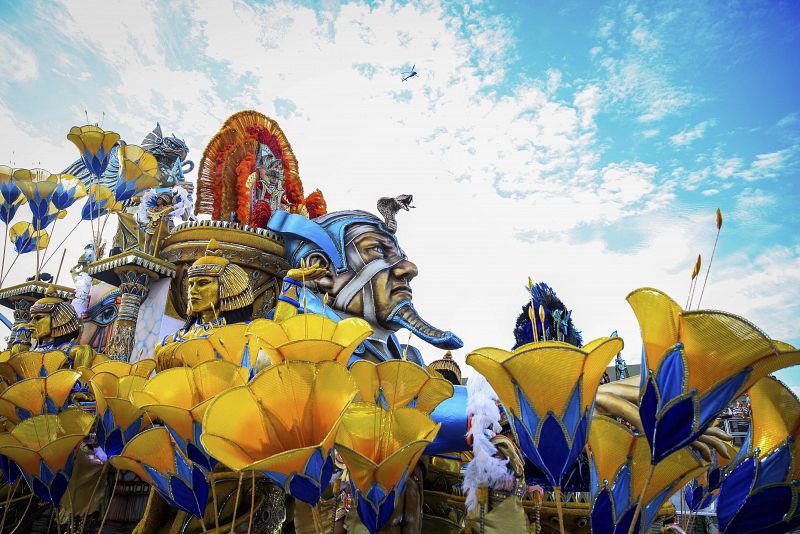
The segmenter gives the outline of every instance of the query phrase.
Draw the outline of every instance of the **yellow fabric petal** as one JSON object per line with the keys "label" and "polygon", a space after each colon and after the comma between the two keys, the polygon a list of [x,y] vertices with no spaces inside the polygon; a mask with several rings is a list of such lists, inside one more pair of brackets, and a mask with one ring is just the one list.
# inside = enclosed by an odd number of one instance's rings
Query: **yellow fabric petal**
{"label": "yellow fabric petal", "polygon": [[43,447],[39,453],[48,466],[54,471],[60,470],[64,468],[70,455],[74,452],[77,447],[85,438],[85,434],[70,434],[59,438],[49,443]]}
{"label": "yellow fabric petal", "polygon": [[[178,451],[167,429],[163,427],[154,427],[140,433],[127,443],[118,457],[112,457],[111,461],[116,467],[128,469],[138,474],[141,478],[152,481],[143,469],[137,467],[140,462],[152,467],[158,472],[164,474],[168,472],[176,473],[174,454]],[[120,457],[127,460],[117,461]]]}
{"label": "yellow fabric petal", "polygon": [[[520,414],[520,408],[515,387],[512,381],[511,376],[503,367],[503,363],[512,356],[511,352],[500,349],[485,347],[472,352],[466,356],[466,363],[474,368],[487,379],[504,406],[511,410],[516,414]],[[517,350],[523,350],[530,345],[525,345]]]}
{"label": "yellow fabric petal", "polygon": [[627,296],[627,300],[635,313],[640,327],[644,350],[649,369],[656,370],[666,354],[666,351],[674,345],[679,333],[679,316],[681,312],[680,306],[663,292],[652,288],[642,288],[634,291]]}
{"label": "yellow fabric petal", "polygon": [[800,456],[800,402],[794,394],[782,383],[774,377],[764,377],[746,392],[750,399],[752,411],[752,430],[751,449],[759,448],[759,458],[764,458],[768,456],[778,447],[784,444],[789,436],[793,438],[792,447],[794,451],[794,478],[800,478],[800,464],[797,460]]}
{"label": "yellow fabric petal", "polygon": [[195,386],[199,393],[199,398],[204,401],[211,398],[221,392],[236,386],[246,385],[249,377],[248,370],[229,361],[223,360],[210,360],[202,363],[192,368],[192,376]]}
{"label": "yellow fabric petal", "polygon": [[[253,461],[284,450],[277,433],[265,423],[263,414],[257,400],[247,387],[243,386],[228,390],[215,397],[205,411],[201,441],[208,452],[224,464],[233,469],[240,469],[248,465]],[[236,446],[230,448],[229,443]]]}
{"label": "yellow fabric petal", "polygon": [[112,397],[105,399],[105,401],[113,414],[116,424],[124,430],[134,423],[142,414],[143,410],[139,408],[126,399],[116,398]]}
{"label": "yellow fabric petal", "polygon": [[620,467],[626,463],[628,454],[630,454],[635,438],[634,433],[616,420],[595,413],[592,422],[588,442],[592,457],[597,467],[598,477],[600,481],[606,480],[612,483]]}
{"label": "yellow fabric petal", "polygon": [[[193,441],[194,439],[193,419],[189,410],[183,408],[163,404],[149,405],[140,407],[153,419],[161,419],[165,425],[170,427],[175,433],[183,439]],[[110,403],[110,399],[106,401]]]}
{"label": "yellow fabric petal", "polygon": [[[192,369],[184,367],[176,367],[159,372],[147,382],[141,391],[157,399],[157,404],[173,406],[189,410],[203,400],[195,385]],[[134,394],[133,400],[138,404],[143,397]]]}
{"label": "yellow fabric petal", "polygon": [[588,408],[594,401],[601,380],[611,360],[623,349],[624,343],[622,338],[616,337],[598,338],[582,348],[583,351],[587,353],[584,364],[582,390],[583,388],[582,396],[584,408]]}
{"label": "yellow fabric petal", "polygon": [[18,445],[0,445],[0,454],[6,456],[15,462],[29,475],[39,476],[40,472],[40,462],[42,458],[37,452]]}
{"label": "yellow fabric petal", "polygon": [[38,451],[46,444],[56,439],[59,434],[59,424],[58,415],[48,414],[46,415],[40,415],[26,419],[11,430],[11,435],[22,445],[32,450]]}

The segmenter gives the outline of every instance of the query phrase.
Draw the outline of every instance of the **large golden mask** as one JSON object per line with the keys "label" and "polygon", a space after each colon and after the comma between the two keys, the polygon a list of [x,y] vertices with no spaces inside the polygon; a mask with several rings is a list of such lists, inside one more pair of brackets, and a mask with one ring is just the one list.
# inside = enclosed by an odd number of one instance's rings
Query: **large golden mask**
{"label": "large golden mask", "polygon": [[215,239],[211,239],[203,257],[194,262],[188,270],[188,300],[187,315],[192,316],[199,316],[203,323],[215,318],[219,313],[241,309],[252,305],[254,299],[247,275],[243,269],[221,256]]}
{"label": "large golden mask", "polygon": [[31,320],[29,326],[33,336],[41,345],[66,336],[77,337],[80,329],[80,321],[74,308],[70,303],[56,296],[54,290],[48,290],[47,296],[35,302],[30,309]]}

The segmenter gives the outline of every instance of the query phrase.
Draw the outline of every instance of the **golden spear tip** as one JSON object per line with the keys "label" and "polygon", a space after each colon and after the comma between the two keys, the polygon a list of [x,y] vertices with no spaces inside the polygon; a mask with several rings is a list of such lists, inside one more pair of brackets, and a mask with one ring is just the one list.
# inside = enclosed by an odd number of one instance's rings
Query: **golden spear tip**
{"label": "golden spear tip", "polygon": [[720,208],[717,208],[716,213],[716,222],[718,230],[720,230],[722,225],[723,221],[722,213]]}
{"label": "golden spear tip", "polygon": [[533,286],[532,280],[530,276],[528,276],[528,287],[529,291],[532,290],[532,286]]}
{"label": "golden spear tip", "polygon": [[699,273],[701,266],[701,255],[699,254],[696,261],[695,265],[693,269],[692,276],[691,278],[693,279],[697,277]]}

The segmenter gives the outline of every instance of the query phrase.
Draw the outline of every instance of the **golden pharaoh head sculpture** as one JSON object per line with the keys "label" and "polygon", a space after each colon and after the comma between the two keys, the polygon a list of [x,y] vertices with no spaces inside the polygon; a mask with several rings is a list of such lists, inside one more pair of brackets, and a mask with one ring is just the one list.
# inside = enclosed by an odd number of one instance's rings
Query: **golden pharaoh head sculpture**
{"label": "golden pharaoh head sculpture", "polygon": [[31,320],[34,325],[38,322],[36,317],[49,316],[49,335],[43,334],[37,326],[34,327],[34,336],[39,337],[46,337],[52,339],[56,339],[73,334],[77,337],[81,324],[79,318],[74,308],[70,302],[58,297],[54,287],[50,286],[46,292],[46,296],[38,300],[31,306],[30,311]]}
{"label": "golden pharaoh head sculpture", "polygon": [[210,277],[218,279],[219,295],[219,311],[222,312],[240,309],[253,304],[254,296],[246,272],[239,266],[222,257],[221,252],[215,239],[212,238],[209,242],[204,256],[195,261],[189,269],[186,278],[201,277]]}

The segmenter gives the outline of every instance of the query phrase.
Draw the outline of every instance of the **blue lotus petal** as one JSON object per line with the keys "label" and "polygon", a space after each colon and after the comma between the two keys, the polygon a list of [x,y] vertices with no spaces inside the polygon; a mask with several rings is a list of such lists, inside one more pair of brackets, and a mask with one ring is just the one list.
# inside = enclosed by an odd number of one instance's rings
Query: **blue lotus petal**
{"label": "blue lotus petal", "polygon": [[618,521],[622,513],[631,502],[631,486],[630,469],[628,464],[624,464],[621,468],[616,477],[613,486],[612,492],[615,505],[615,515],[614,520]]}
{"label": "blue lotus petal", "polygon": [[319,486],[303,475],[296,474],[291,477],[287,492],[293,497],[298,499],[314,507],[318,503],[321,496],[321,490]]}
{"label": "blue lotus petal", "polygon": [[644,387],[644,393],[641,399],[639,411],[644,433],[652,447],[655,437],[656,419],[659,403],[657,391],[657,387],[651,377],[648,377]]}
{"label": "blue lotus petal", "polygon": [[753,488],[760,488],[767,485],[785,482],[790,472],[792,461],[792,451],[788,445],[784,444],[768,456],[760,460],[759,464],[757,478]]}
{"label": "blue lotus petal", "polygon": [[723,410],[733,401],[750,374],[751,369],[747,369],[729,378],[705,394],[699,401],[700,407],[699,427],[704,431],[713,421],[719,414]]}
{"label": "blue lotus petal", "polygon": [[582,377],[576,384],[574,389],[571,395],[562,418],[563,423],[567,429],[568,433],[572,434],[578,424],[580,417],[582,382]]}
{"label": "blue lotus petal", "polygon": [[665,404],[682,393],[685,379],[685,369],[682,351],[683,345],[678,343],[666,357],[662,361],[656,377],[656,381],[661,399],[658,409],[661,410]]}
{"label": "blue lotus petal", "polygon": [[395,509],[395,493],[393,489],[386,497],[382,504],[380,506],[378,515],[377,520],[377,526],[379,530],[387,523]]}
{"label": "blue lotus petal", "polygon": [[720,488],[717,505],[717,512],[720,525],[726,525],[731,522],[733,518],[740,506],[745,500],[751,489],[755,481],[756,471],[756,459],[752,456],[747,458],[733,469],[723,481]]}
{"label": "blue lotus petal", "polygon": [[166,476],[162,474],[158,471],[151,467],[146,464],[141,464],[144,470],[149,474],[153,481],[156,489],[161,495],[167,499],[170,499],[170,495],[169,484]]}
{"label": "blue lotus petal", "polygon": [[371,534],[377,533],[380,529],[378,525],[378,515],[376,509],[369,500],[362,495],[359,490],[357,493],[357,503],[356,507],[360,520]]}
{"label": "blue lotus petal", "polygon": [[190,487],[179,477],[173,475],[169,480],[172,496],[172,500],[175,505],[181,509],[193,515],[198,518],[202,518],[206,502],[204,499],[202,507],[198,501],[198,497]]}
{"label": "blue lotus petal", "polygon": [[567,466],[567,461],[570,452],[570,448],[561,426],[552,413],[549,413],[542,426],[539,441],[538,452],[544,462],[546,469],[546,474],[554,487],[559,487],[561,482],[561,478]]}
{"label": "blue lotus petal", "polygon": [[54,474],[45,461],[41,461],[39,466],[40,470],[39,475],[39,479],[45,484],[50,484]]}
{"label": "blue lotus petal", "polygon": [[694,441],[704,431],[693,432],[694,406],[694,401],[693,397],[687,397],[670,406],[661,416],[657,423],[655,435],[655,441],[652,445],[651,464],[656,464],[672,453]]}
{"label": "blue lotus petal", "polygon": [[68,480],[64,473],[58,472],[50,483],[49,493],[50,491],[51,501],[55,506],[59,505],[62,498],[66,492],[68,487]]}
{"label": "blue lotus petal", "polygon": [[281,473],[268,471],[260,471],[263,475],[272,481],[277,485],[282,488],[286,488],[286,484],[289,477],[286,475]]}
{"label": "blue lotus petal", "polygon": [[763,490],[748,498],[741,508],[733,517],[719,516],[720,531],[726,533],[746,534],[751,533],[761,533],[770,528],[779,527],[778,532],[786,532],[790,529],[784,522],[784,518],[792,506],[792,488],[787,486],[774,487]]}
{"label": "blue lotus petal", "polygon": [[48,486],[41,482],[38,478],[32,477],[29,483],[35,495],[40,499],[46,502],[52,503],[52,498]]}
{"label": "blue lotus petal", "polygon": [[142,421],[142,417],[137,418],[124,432],[124,439],[126,443],[132,439],[140,431]]}
{"label": "blue lotus petal", "polygon": [[118,455],[122,450],[124,448],[123,437],[121,429],[117,427],[110,433],[102,446],[108,456]]}
{"label": "blue lotus petal", "polygon": [[7,483],[10,484],[14,484],[23,473],[20,467],[16,463],[5,456],[0,455],[0,467]]}
{"label": "blue lotus petal", "polygon": [[600,533],[613,533],[615,524],[614,515],[615,515],[612,504],[613,502],[610,493],[607,489],[601,489],[597,494],[593,501],[590,516],[592,531]]}

